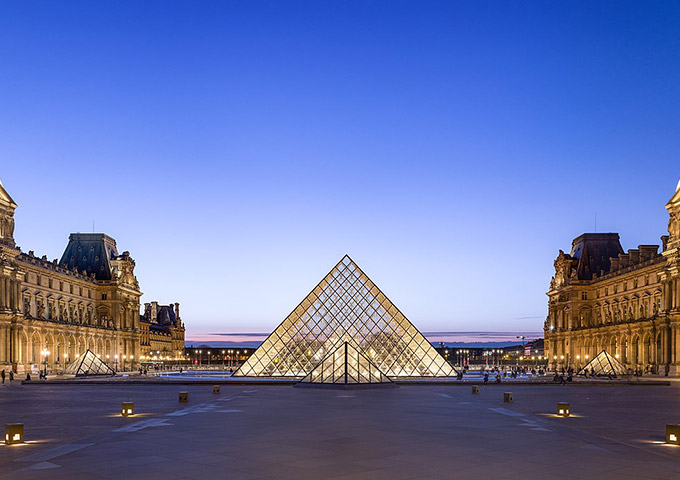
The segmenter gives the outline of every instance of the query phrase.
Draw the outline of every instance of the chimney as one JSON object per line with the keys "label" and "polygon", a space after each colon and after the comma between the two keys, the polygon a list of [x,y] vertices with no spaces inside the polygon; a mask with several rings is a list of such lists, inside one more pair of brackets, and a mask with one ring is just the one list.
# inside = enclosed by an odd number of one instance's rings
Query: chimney
{"label": "chimney", "polygon": [[175,304],[175,315],[178,327],[180,324],[181,326],[180,309],[180,305],[177,301]]}
{"label": "chimney", "polygon": [[148,321],[149,319],[150,321],[150,311],[151,307],[150,303],[145,303],[144,306],[144,315]]}
{"label": "chimney", "polygon": [[153,301],[152,303],[151,301],[151,322],[156,323],[157,321],[158,303],[157,301]]}
{"label": "chimney", "polygon": [[639,245],[640,254],[640,258],[641,262],[645,262],[654,258],[658,256],[658,245]]}

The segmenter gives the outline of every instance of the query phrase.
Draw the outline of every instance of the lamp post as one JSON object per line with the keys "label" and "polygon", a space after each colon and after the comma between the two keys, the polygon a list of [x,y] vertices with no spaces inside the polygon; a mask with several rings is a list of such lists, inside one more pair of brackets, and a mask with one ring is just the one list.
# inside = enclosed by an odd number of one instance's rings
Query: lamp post
{"label": "lamp post", "polygon": [[118,360],[119,356],[120,355],[116,354],[114,356],[114,370],[118,371]]}
{"label": "lamp post", "polygon": [[199,357],[199,369],[202,365],[202,351],[200,350],[198,351]]}
{"label": "lamp post", "polygon": [[211,352],[209,349],[207,352],[208,356],[208,360],[209,368],[210,370],[211,360]]}
{"label": "lamp post", "polygon": [[50,352],[46,348],[41,351],[41,355],[43,356],[44,360],[44,377],[46,380],[47,376],[47,359]]}
{"label": "lamp post", "polygon": [[223,370],[225,370],[225,350],[222,350],[222,354],[223,364]]}

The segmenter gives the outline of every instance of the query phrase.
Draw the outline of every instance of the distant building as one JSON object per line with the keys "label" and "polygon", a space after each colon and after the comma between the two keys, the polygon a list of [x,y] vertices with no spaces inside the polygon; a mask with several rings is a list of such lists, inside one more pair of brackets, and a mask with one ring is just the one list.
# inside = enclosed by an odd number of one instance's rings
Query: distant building
{"label": "distant building", "polygon": [[178,358],[184,355],[184,351],[185,329],[182,323],[180,315],[179,302],[172,305],[160,305],[156,301],[149,303],[145,303],[145,307],[144,314],[140,316],[141,354],[146,356],[153,352],[161,356],[169,355],[173,358]]}
{"label": "distant building", "polygon": [[24,253],[14,244],[14,211],[18,206],[0,183],[0,368],[22,371],[44,366],[45,359],[50,370],[60,370],[79,355],[89,349],[116,368],[130,368],[137,365],[141,357],[153,348],[175,355],[183,355],[184,328],[179,317],[179,305],[158,308],[156,316],[140,315],[140,286],[134,274],[135,262],[127,251],[120,254],[114,239],[104,233],[72,234],[60,260],[48,260],[46,256],[38,257],[31,251]]}
{"label": "distant building", "polygon": [[584,365],[602,350],[606,350],[628,368],[663,374],[680,375],[680,257],[680,183],[677,190],[666,206],[670,216],[668,227],[669,235],[663,235],[661,253],[658,245],[641,245],[624,253],[617,233],[586,233],[574,239],[569,255],[561,251],[554,263],[555,275],[550,282],[548,316],[544,326],[546,355],[552,368],[576,368]]}

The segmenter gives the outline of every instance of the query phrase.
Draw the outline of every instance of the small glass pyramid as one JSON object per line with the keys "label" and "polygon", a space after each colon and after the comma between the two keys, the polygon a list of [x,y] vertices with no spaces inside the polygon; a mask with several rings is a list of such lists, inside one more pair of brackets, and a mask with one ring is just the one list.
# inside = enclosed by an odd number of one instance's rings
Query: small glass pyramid
{"label": "small glass pyramid", "polygon": [[607,350],[603,350],[579,371],[577,375],[582,375],[586,373],[589,375],[604,376],[620,376],[627,375],[627,370],[617,359],[608,354]]}
{"label": "small glass pyramid", "polygon": [[343,384],[392,383],[392,381],[386,376],[367,358],[347,342],[344,342],[332,353],[325,358],[305,377],[299,383]]}
{"label": "small glass pyramid", "polygon": [[65,370],[64,374],[73,374],[77,376],[106,375],[115,375],[115,371],[90,350],[89,349],[77,357]]}
{"label": "small glass pyramid", "polygon": [[457,372],[349,257],[345,256],[284,320],[233,375],[244,377],[285,377],[302,378],[308,375],[344,343],[367,359],[384,375],[392,379],[404,377],[444,377],[455,376]]}

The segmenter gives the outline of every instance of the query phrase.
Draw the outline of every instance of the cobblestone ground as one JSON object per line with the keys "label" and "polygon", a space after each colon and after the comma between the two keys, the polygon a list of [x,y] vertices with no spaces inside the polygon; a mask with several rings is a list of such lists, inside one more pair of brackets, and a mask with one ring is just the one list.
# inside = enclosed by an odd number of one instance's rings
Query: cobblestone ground
{"label": "cobblestone ground", "polygon": [[[0,478],[5,479],[240,479],[439,479],[458,478],[499,479],[680,478],[680,448],[663,444],[666,423],[680,423],[680,384],[669,386],[569,386],[489,385],[473,396],[470,386],[409,386],[377,390],[333,390],[299,389],[288,386],[222,385],[220,394],[213,394],[209,385],[183,386],[56,385],[0,386],[0,423],[24,422],[27,445],[0,446]],[[572,418],[559,418],[553,415],[558,401],[571,402]],[[133,401],[138,415],[126,419],[119,414],[122,401]],[[514,403],[503,403],[503,393],[512,387]],[[178,403],[178,391],[189,391],[189,403]]]}

